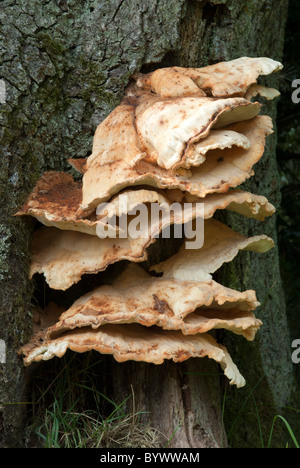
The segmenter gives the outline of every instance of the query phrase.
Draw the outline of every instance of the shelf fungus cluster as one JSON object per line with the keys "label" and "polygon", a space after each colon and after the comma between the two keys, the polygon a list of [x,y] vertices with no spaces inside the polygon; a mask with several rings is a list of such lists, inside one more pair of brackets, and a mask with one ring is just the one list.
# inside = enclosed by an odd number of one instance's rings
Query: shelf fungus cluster
{"label": "shelf fungus cluster", "polygon": [[[190,358],[208,357],[219,363],[231,384],[241,387],[245,385],[245,380],[232,360],[226,348],[217,342],[210,332],[217,329],[224,329],[253,341],[262,323],[254,314],[259,305],[254,289],[241,292],[224,287],[213,279],[213,275],[224,263],[232,261],[242,249],[264,254],[274,247],[273,240],[264,235],[248,237],[234,231],[214,218],[216,211],[226,209],[260,221],[274,214],[275,209],[265,197],[244,191],[241,185],[254,174],[254,166],[264,155],[266,139],[273,131],[271,118],[261,114],[262,105],[253,99],[258,95],[271,100],[280,95],[276,90],[264,87],[257,83],[259,76],[274,73],[282,68],[281,64],[267,58],[243,58],[198,69],[176,67],[159,69],[151,74],[134,76],[121,103],[98,127],[95,133],[91,155],[85,159],[70,159],[69,163],[83,176],[81,182],[76,182],[69,173],[45,172],[17,216],[34,216],[41,224],[33,235],[30,274],[42,273],[50,288],[66,291],[85,275],[104,271],[111,264],[127,259],[126,268],[108,285],[102,285],[81,297],[66,311],[51,304],[34,318],[34,337],[21,349],[25,365],[63,355],[69,349],[78,353],[93,350],[112,355],[119,362],[130,360],[161,364],[168,359],[179,363]],[[190,251],[184,243],[177,253],[147,270],[138,264],[148,259],[148,247],[155,242],[165,228],[196,221],[200,214],[196,207],[201,204],[204,229],[203,246]],[[168,217],[149,218],[141,236],[134,236],[125,230],[142,205],[148,208],[155,204],[172,214]],[[183,207],[188,205],[184,219],[172,207],[174,203]],[[106,237],[98,236],[99,228],[107,232]],[[114,214],[116,223],[106,222]]]}

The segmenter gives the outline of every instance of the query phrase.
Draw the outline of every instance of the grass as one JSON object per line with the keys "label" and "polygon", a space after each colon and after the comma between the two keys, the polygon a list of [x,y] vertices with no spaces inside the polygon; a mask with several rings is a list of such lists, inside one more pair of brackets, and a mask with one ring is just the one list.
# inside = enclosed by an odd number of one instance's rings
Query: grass
{"label": "grass", "polygon": [[172,435],[165,446],[162,448],[166,448],[168,447],[175,436],[177,432],[184,422],[184,417],[179,423],[174,431]]}
{"label": "grass", "polygon": [[[292,429],[286,419],[280,415],[276,415],[274,419],[272,425],[270,433],[270,435],[267,448],[270,448],[271,446],[272,438],[275,424],[277,420],[281,420],[283,421],[292,440],[296,448],[299,449],[299,444]],[[288,444],[287,442],[286,448],[288,448]]]}
{"label": "grass", "polygon": [[[231,423],[231,426],[226,428],[227,430],[227,438],[230,446],[238,420],[243,417],[242,415],[243,411],[247,408],[247,404],[252,400],[253,407],[252,409],[248,409],[249,412],[254,410],[257,421],[257,425],[260,443],[260,447],[254,447],[257,448],[271,448],[272,444],[275,427],[275,425],[278,420],[283,422],[287,431],[287,436],[290,436],[291,440],[296,448],[299,448],[299,443],[288,421],[281,415],[276,415],[273,420],[270,431],[270,435],[266,434],[266,421],[262,422],[255,396],[255,391],[262,382],[266,375],[263,375],[253,387],[237,412]],[[225,426],[224,418],[225,416],[226,400],[228,385],[227,385],[224,392],[222,410],[222,422],[224,428]],[[274,281],[266,295],[261,306],[261,310],[264,310],[265,306],[270,295],[278,280]],[[300,411],[292,408],[288,408],[296,412],[300,412]],[[286,448],[289,448],[289,442],[286,443]],[[268,443],[265,443],[266,439]]]}
{"label": "grass", "polygon": [[[227,437],[229,445],[232,448],[231,444],[239,419],[243,418],[243,412],[247,409],[247,405],[252,402],[257,421],[257,427],[259,435],[260,446],[252,448],[272,448],[273,436],[278,422],[282,421],[286,429],[287,439],[289,436],[295,448],[300,448],[300,444],[292,428],[286,418],[281,415],[276,415],[273,420],[269,434],[264,430],[265,424],[263,426],[258,407],[255,395],[255,391],[259,386],[265,377],[265,375],[263,375],[254,386],[244,400],[241,406],[237,412],[229,427],[226,427]],[[222,425],[225,431],[225,413],[227,401],[227,393],[229,385],[225,385],[222,404]],[[195,372],[196,373],[191,372],[189,375],[197,375],[201,376],[214,375],[222,375],[224,374],[219,374]],[[287,409],[294,411],[292,412],[300,413],[300,410],[288,407]],[[288,440],[284,448],[290,448]],[[253,411],[253,409],[248,409],[248,411]],[[222,440],[222,447],[224,444]]]}
{"label": "grass", "polygon": [[[118,404],[101,392],[102,385],[103,365],[96,352],[80,355],[73,353],[68,353],[64,358],[51,360],[47,363],[43,363],[31,377],[31,399],[32,403],[28,404],[30,421],[27,427],[25,447],[64,448],[167,448],[170,444],[177,431],[184,422],[180,421],[172,436],[169,440],[156,429],[143,422],[145,416],[144,412],[136,409],[134,392],[132,386],[130,395]],[[227,437],[230,444],[236,430],[238,420],[243,417],[245,411],[250,403],[256,416],[260,448],[271,448],[274,443],[273,439],[278,425],[283,423],[286,429],[287,441],[285,447],[294,447],[299,448],[299,442],[288,421],[281,415],[274,416],[270,430],[262,422],[255,396],[255,391],[262,381],[263,376],[249,392],[227,430]],[[226,404],[227,387],[225,387],[222,408],[223,427]]]}
{"label": "grass", "polygon": [[[270,431],[269,435],[264,434],[262,423],[257,404],[255,396],[255,390],[263,380],[264,376],[261,377],[257,383],[250,391],[236,415],[235,419],[233,421],[231,426],[228,430],[228,440],[230,441],[233,435],[236,424],[247,404],[251,400],[252,400],[257,419],[260,443],[260,447],[255,448],[272,448],[272,444],[275,427],[278,420],[284,423],[286,429],[286,433],[290,438],[296,448],[300,448],[299,443],[295,434],[293,430],[287,420],[281,415],[276,415],[273,420]],[[226,405],[226,399],[227,389],[225,390],[223,401],[223,409],[222,413],[224,418],[225,407]],[[287,440],[285,448],[289,448],[289,443]],[[267,444],[264,442],[267,438]],[[293,411],[299,412],[297,409]],[[223,418],[223,425],[225,420]]]}
{"label": "grass", "polygon": [[[33,376],[32,383],[33,403],[30,407],[30,422],[27,427],[26,447],[34,446],[48,448],[159,448],[162,436],[159,431],[142,422],[142,418],[145,412],[135,410],[134,390],[125,400],[118,404],[105,395],[100,391],[101,383],[99,379],[101,367],[101,361],[95,360],[93,352],[83,355],[69,354],[61,360],[54,360],[48,363],[46,370],[44,362],[40,372]],[[132,411],[127,411],[130,405]]]}
{"label": "grass", "polygon": [[138,413],[127,414],[121,409],[122,405],[114,411],[105,419],[99,417],[99,413],[88,411],[78,413],[72,407],[67,411],[63,411],[56,400],[52,409],[47,410],[42,424],[36,431],[45,448],[110,448],[114,447],[119,448],[134,448],[138,447],[149,448],[158,446],[158,434],[156,430],[140,423]]}

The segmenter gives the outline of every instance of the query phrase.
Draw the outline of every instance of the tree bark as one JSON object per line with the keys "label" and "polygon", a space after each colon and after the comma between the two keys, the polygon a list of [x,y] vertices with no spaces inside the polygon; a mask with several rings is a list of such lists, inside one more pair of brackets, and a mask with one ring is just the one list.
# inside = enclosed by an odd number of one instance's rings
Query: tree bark
{"label": "tree bark", "polygon": [[[71,172],[67,158],[89,156],[95,128],[120,101],[132,74],[165,66],[202,66],[243,56],[268,56],[281,61],[288,0],[154,0],[34,0],[30,2],[3,0],[1,4],[0,77],[5,80],[7,92],[6,104],[1,104],[1,135],[3,152],[0,160],[1,196],[3,203],[0,218],[1,239],[0,244],[0,338],[7,344],[7,362],[0,367],[0,446],[17,446],[21,444],[25,405],[14,405],[26,399],[25,373],[17,351],[30,335],[30,305],[33,286],[28,280],[29,249],[28,245],[34,222],[12,218],[38,178],[45,170],[63,170]],[[226,446],[221,407],[224,381],[218,375],[218,369],[214,363],[204,360],[192,360],[180,365],[168,363],[158,367],[141,363],[118,364],[108,357],[105,361],[108,377],[103,389],[110,389],[111,395],[123,401],[133,386],[137,408],[150,413],[143,418],[159,429],[170,442],[169,447],[217,447]],[[243,392],[228,391],[226,420],[234,444],[238,446],[256,443],[256,423],[249,419],[243,430],[230,431],[243,401],[260,378],[265,375],[263,384],[256,388],[260,411],[264,407],[263,422],[268,426],[279,407],[293,403],[294,385],[283,294],[280,280],[278,252],[274,251],[263,258],[248,254],[242,255],[221,273],[220,281],[234,287],[256,289],[262,303],[272,285],[271,292],[259,314],[265,326],[254,344],[245,343],[235,337],[220,336],[229,347],[234,359],[247,378],[249,385]],[[246,185],[254,192],[268,197],[271,202],[279,206],[279,184],[275,158],[276,135],[269,139],[266,155],[256,169],[256,177]],[[272,219],[263,225],[231,216],[226,221],[245,234],[264,232],[276,238],[276,220]],[[276,104],[267,104],[263,111],[276,118]]]}

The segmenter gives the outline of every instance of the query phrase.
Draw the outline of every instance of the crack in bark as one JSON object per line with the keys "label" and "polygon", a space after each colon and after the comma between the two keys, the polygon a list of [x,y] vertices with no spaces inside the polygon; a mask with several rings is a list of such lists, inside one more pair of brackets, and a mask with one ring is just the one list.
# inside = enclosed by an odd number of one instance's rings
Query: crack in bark
{"label": "crack in bark", "polygon": [[118,14],[122,6],[126,0],[120,0],[120,1],[114,13],[110,23],[109,24],[113,22]]}

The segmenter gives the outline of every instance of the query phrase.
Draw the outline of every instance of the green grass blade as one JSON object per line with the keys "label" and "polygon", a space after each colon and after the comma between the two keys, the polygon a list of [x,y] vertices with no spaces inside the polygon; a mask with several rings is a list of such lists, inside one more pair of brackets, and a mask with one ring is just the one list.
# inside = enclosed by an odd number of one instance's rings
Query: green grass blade
{"label": "green grass blade", "polygon": [[246,398],[244,402],[238,412],[233,422],[229,431],[228,432],[228,440],[230,440],[232,434],[236,424],[239,418],[242,411],[246,405],[253,393],[259,385],[263,379],[264,379],[265,375],[263,375],[256,384],[251,390],[249,394]]}
{"label": "green grass blade", "polygon": [[252,393],[253,401],[258,422],[259,431],[261,443],[261,448],[265,448],[264,443],[263,434],[262,430],[261,421],[258,409],[256,402],[256,401],[254,393]]}
{"label": "green grass blade", "polygon": [[296,448],[299,449],[299,444],[297,440],[291,427],[284,417],[280,416],[282,415],[276,415],[274,419],[272,425],[269,440],[268,444],[268,448],[272,447],[271,446],[272,439],[274,430],[275,422],[276,424],[277,419],[279,419],[283,421]]}
{"label": "green grass blade", "polygon": [[167,443],[164,447],[165,448],[167,448],[171,442],[178,430],[180,428],[184,421],[184,418],[182,418],[182,419],[179,423],[172,435],[170,439],[169,439]]}

